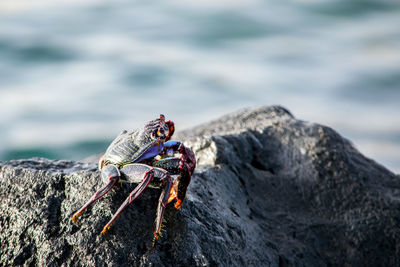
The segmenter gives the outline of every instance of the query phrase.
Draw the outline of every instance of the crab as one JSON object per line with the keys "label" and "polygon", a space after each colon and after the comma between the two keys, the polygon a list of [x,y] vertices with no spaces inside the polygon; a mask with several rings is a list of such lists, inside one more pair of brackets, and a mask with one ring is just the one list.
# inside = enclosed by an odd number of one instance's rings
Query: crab
{"label": "crab", "polygon": [[101,172],[100,176],[105,185],[98,190],[79,210],[75,212],[72,218],[73,222],[77,223],[79,216],[94,202],[102,197],[110,191],[117,182],[125,182],[137,185],[104,227],[101,233],[105,234],[120,215],[132,202],[140,196],[147,187],[162,188],[159,200],[155,222],[153,245],[154,246],[161,234],[161,227],[165,210],[168,203],[176,200],[174,207],[180,209],[185,199],[187,188],[196,165],[195,155],[191,149],[185,146],[181,142],[170,140],[174,132],[174,123],[171,121],[165,121],[165,116],[161,114],[158,118],[149,122],[142,128],[130,132],[123,130],[110,145],[100,160],[98,166]]}

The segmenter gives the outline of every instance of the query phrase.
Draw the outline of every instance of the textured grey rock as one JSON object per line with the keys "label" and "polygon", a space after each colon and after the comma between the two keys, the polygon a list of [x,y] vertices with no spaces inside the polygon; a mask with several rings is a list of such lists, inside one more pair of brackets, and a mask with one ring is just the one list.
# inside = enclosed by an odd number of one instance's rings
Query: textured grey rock
{"label": "textured grey rock", "polygon": [[0,163],[0,249],[1,265],[44,265],[120,266],[159,265],[176,266],[182,265],[316,266],[400,266],[400,178],[372,160],[363,156],[345,139],[328,127],[297,120],[286,110],[280,107],[262,107],[241,111],[195,128],[178,133],[176,139],[182,140],[195,151],[198,162],[186,200],[181,210],[175,212],[172,207],[167,210],[164,234],[155,250],[150,249],[158,190],[148,189],[117,221],[106,236],[99,235],[102,228],[132,189],[129,185],[121,185],[95,204],[81,218],[78,226],[71,222],[72,213],[83,204],[100,185],[99,173],[93,163],[34,159],[5,162]]}

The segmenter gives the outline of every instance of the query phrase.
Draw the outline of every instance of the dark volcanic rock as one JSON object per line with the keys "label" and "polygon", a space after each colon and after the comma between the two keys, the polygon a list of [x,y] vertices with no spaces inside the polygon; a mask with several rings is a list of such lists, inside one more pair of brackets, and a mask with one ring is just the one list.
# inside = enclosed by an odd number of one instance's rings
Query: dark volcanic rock
{"label": "dark volcanic rock", "polygon": [[181,210],[175,212],[172,206],[167,210],[163,236],[155,250],[151,250],[153,223],[159,190],[148,189],[116,222],[106,236],[99,235],[101,230],[133,187],[125,184],[118,187],[84,213],[78,226],[71,223],[71,215],[102,185],[95,164],[41,159],[20,160],[0,163],[0,248],[1,265],[57,266],[62,265],[103,266],[143,265],[192,266],[216,265],[285,266],[400,266],[400,177],[362,155],[345,139],[328,127],[297,120],[282,107],[262,107],[239,112],[178,134],[176,138],[182,140],[195,151],[198,161],[186,201]]}

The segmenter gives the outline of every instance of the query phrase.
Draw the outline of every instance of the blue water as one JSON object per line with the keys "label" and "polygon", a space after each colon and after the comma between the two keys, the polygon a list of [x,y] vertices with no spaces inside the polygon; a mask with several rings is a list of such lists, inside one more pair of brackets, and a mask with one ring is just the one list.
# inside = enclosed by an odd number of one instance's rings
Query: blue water
{"label": "blue water", "polygon": [[325,0],[269,1],[245,0],[197,1],[108,1],[102,0],[60,1],[57,5],[48,0],[16,1],[0,1],[0,160],[40,156],[55,158],[79,159],[105,150],[109,142],[123,129],[133,128],[161,113],[175,121],[177,130],[191,127],[244,107],[277,104],[285,106],[298,118],[331,126],[348,139],[363,153],[399,174],[400,168],[400,2],[396,0],[351,0],[333,1]]}

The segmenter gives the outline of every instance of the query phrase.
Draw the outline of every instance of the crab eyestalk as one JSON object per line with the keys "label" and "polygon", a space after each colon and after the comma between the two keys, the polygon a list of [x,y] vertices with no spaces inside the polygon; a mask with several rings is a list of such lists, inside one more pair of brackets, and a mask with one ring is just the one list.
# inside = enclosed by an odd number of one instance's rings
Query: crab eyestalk
{"label": "crab eyestalk", "polygon": [[172,136],[173,135],[175,130],[174,126],[174,122],[173,122],[170,120],[165,123],[167,125],[169,130],[167,135],[166,136],[166,141],[169,141]]}

